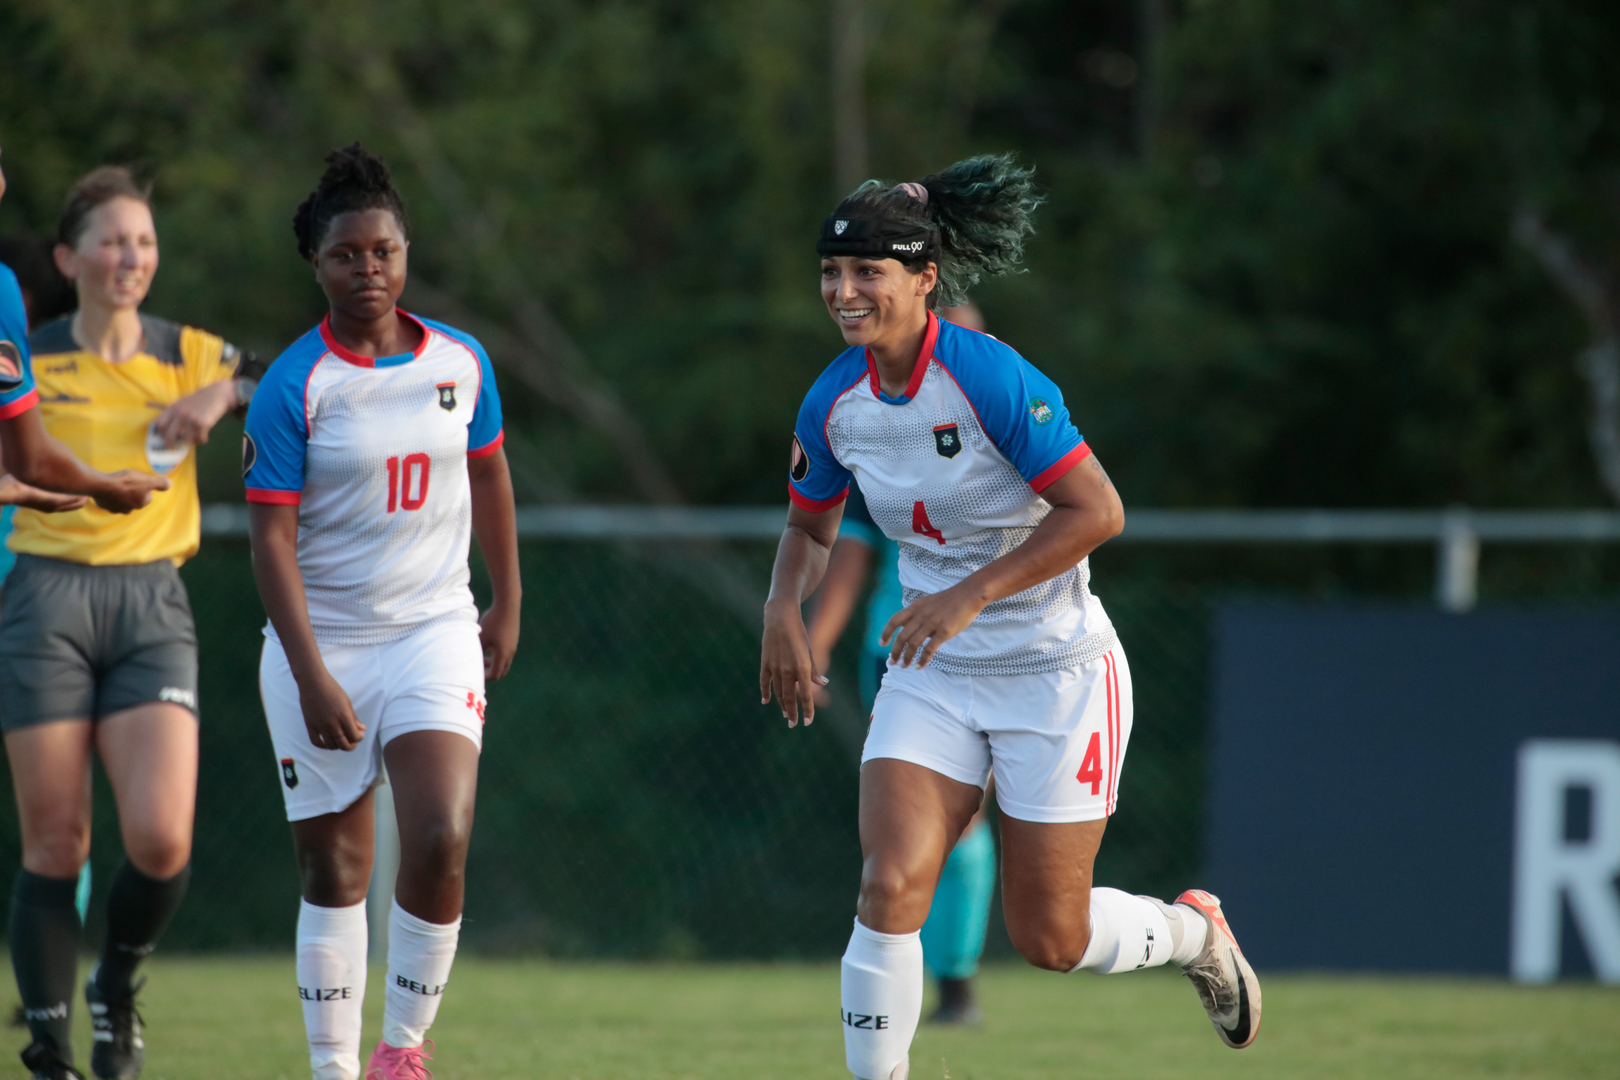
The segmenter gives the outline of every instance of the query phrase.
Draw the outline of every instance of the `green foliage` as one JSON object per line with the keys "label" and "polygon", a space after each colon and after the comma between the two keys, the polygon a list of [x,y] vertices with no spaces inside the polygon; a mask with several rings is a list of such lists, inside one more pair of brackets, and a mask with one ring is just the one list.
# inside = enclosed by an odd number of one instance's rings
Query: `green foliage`
{"label": "green foliage", "polygon": [[[1086,431],[1134,504],[1591,504],[1603,501],[1582,431],[1588,400],[1570,361],[1585,328],[1509,234],[1514,210],[1533,203],[1595,251],[1614,246],[1619,12],[1599,0],[1171,3],[1161,37],[1143,35],[1140,3],[1044,0],[868,0],[871,170],[889,180],[913,179],[970,153],[1013,151],[1037,165],[1049,193],[1025,273],[982,288],[992,328],[1060,379]],[[67,183],[99,161],[133,161],[155,175],[165,259],[150,306],[273,354],[321,315],[321,298],[295,254],[288,220],[330,148],[359,136],[392,162],[417,221],[414,274],[481,315],[508,326],[525,296],[545,302],[645,429],[688,500],[777,500],[786,434],[802,392],[839,345],[818,306],[809,244],[832,200],[828,10],[786,0],[622,0],[612,3],[411,0],[329,5],[300,0],[21,0],[0,10],[0,131],[12,184],[0,227],[48,229]],[[612,439],[503,378],[527,497],[634,498]],[[210,497],[232,494],[222,469]]]}

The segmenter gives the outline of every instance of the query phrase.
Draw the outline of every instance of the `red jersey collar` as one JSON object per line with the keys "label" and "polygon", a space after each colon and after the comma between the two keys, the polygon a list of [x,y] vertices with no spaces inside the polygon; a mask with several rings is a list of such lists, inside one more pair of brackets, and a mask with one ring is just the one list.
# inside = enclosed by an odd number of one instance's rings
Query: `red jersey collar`
{"label": "red jersey collar", "polygon": [[871,390],[876,398],[892,402],[903,403],[915,396],[926,374],[929,363],[932,358],[939,331],[939,319],[931,309],[927,314],[927,328],[914,368],[901,399],[886,398],[882,391],[875,360],[869,347],[865,351]]}
{"label": "red jersey collar", "polygon": [[[319,328],[322,339],[328,350],[339,358],[353,365],[368,368],[376,368],[378,359],[385,360],[390,359],[365,356],[354,352],[337,341],[330,328],[330,313],[323,318]],[[425,350],[430,337],[427,327],[418,319],[402,309],[396,308],[396,313],[401,317],[410,321],[422,330],[422,339],[410,355],[411,359],[419,358]]]}

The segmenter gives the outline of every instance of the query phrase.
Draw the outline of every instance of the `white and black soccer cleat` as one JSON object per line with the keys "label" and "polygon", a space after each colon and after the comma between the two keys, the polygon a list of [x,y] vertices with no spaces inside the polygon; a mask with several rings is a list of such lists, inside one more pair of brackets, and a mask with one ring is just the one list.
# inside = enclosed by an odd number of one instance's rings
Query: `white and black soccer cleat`
{"label": "white and black soccer cleat", "polygon": [[1240,1049],[1249,1046],[1257,1036],[1261,1019],[1261,988],[1254,971],[1244,957],[1222,912],[1219,898],[1207,892],[1195,889],[1184,892],[1175,902],[1193,907],[1204,916],[1211,928],[1204,949],[1182,972],[1192,981],[1218,1035],[1229,1048]]}
{"label": "white and black soccer cleat", "polygon": [[86,985],[85,992],[92,1023],[92,1037],[91,1072],[101,1080],[135,1080],[140,1076],[144,1063],[144,1042],[141,1035],[142,1019],[134,1004],[134,997],[144,980],[134,986],[127,997],[116,999],[104,997],[98,987],[93,973]]}

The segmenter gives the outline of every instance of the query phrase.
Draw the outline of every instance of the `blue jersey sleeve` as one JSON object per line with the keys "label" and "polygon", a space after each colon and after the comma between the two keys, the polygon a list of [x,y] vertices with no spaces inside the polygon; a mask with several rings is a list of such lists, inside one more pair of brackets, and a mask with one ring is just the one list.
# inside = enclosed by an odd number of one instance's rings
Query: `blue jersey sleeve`
{"label": "blue jersey sleeve", "polygon": [[789,492],[792,503],[812,513],[824,512],[844,501],[853,475],[836,460],[827,441],[826,426],[833,406],[842,394],[865,376],[866,369],[861,349],[851,349],[841,356],[817,379],[801,406],[790,451]]}
{"label": "blue jersey sleeve", "polygon": [[480,342],[471,335],[437,321],[424,319],[423,322],[466,346],[478,359],[480,370],[479,390],[468,427],[468,457],[475,458],[491,455],[502,445],[504,438],[502,410],[492,364],[486,351]]}
{"label": "blue jersey sleeve", "polygon": [[0,421],[16,416],[37,404],[38,399],[31,370],[26,311],[18,281],[10,268],[0,264]]}
{"label": "blue jersey sleeve", "polygon": [[305,457],[309,433],[305,393],[312,369],[326,349],[317,332],[313,331],[283,353],[268,369],[251,399],[245,424],[244,447],[244,477],[247,501],[266,504],[299,505],[304,484]]}
{"label": "blue jersey sleeve", "polygon": [[941,330],[941,345],[935,350],[974,408],[987,435],[1037,493],[1067,473],[1091,452],[1071,420],[1058,386],[1009,347],[988,336],[953,326]]}

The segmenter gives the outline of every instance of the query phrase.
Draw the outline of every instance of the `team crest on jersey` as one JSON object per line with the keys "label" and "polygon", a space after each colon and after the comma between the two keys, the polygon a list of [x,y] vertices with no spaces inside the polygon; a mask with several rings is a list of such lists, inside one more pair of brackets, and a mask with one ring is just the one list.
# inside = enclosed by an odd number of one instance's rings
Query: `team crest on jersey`
{"label": "team crest on jersey", "polygon": [[18,346],[10,340],[0,339],[0,392],[8,392],[19,387],[23,381],[22,357]]}
{"label": "team crest on jersey", "polygon": [[790,478],[796,482],[803,482],[808,475],[810,468],[810,461],[808,456],[804,451],[796,433],[792,441],[790,464]]}
{"label": "team crest on jersey", "polygon": [[933,431],[937,451],[940,456],[951,458],[957,455],[962,447],[957,423],[950,423],[934,426]]}
{"label": "team crest on jersey", "polygon": [[297,788],[299,779],[297,775],[295,759],[291,758],[280,759],[283,780],[289,790]]}
{"label": "team crest on jersey", "polygon": [[257,452],[255,443],[251,435],[244,433],[242,457],[244,478],[256,463]]}
{"label": "team crest on jersey", "polygon": [[1045,399],[1036,397],[1029,400],[1029,413],[1034,423],[1043,426],[1050,423],[1055,418],[1055,412]]}
{"label": "team crest on jersey", "polygon": [[457,404],[455,395],[456,383],[451,381],[446,383],[437,384],[439,406],[447,411],[453,411]]}

